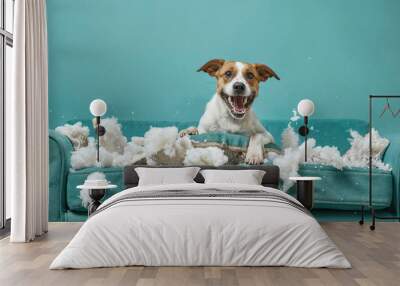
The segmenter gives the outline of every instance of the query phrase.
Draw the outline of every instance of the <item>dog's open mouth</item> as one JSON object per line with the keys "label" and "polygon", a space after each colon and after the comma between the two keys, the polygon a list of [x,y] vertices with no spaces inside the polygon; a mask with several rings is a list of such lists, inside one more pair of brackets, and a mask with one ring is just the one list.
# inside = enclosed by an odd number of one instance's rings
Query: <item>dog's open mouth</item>
{"label": "dog's open mouth", "polygon": [[222,92],[221,95],[224,101],[227,105],[228,106],[233,117],[240,119],[244,117],[245,116],[247,111],[252,103],[255,97],[254,93],[250,96],[240,96],[238,95],[230,96]]}

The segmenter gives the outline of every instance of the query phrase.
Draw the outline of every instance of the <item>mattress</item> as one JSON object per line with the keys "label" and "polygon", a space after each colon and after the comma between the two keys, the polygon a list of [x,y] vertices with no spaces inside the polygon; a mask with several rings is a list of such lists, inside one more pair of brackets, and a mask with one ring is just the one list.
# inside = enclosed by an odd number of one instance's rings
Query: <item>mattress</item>
{"label": "mattress", "polygon": [[351,268],[350,263],[309,212],[294,198],[274,188],[251,185],[229,184],[192,184],[161,185],[135,187],[123,191],[106,200],[99,208],[84,224],[72,240],[50,265],[50,269],[110,267],[139,265],[150,266],[277,266]]}

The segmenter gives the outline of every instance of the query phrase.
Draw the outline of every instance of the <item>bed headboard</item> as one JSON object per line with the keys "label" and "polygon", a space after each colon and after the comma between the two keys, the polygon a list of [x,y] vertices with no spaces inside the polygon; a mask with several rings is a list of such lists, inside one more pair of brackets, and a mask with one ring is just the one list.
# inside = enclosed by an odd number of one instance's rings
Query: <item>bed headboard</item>
{"label": "bed headboard", "polygon": [[[262,170],[266,171],[262,181],[262,185],[267,187],[278,188],[279,186],[279,167],[274,165],[257,165],[251,166],[229,165],[219,166],[221,167],[205,166],[197,166],[203,169],[209,169],[232,170],[242,170],[251,169]],[[137,186],[139,181],[139,178],[135,170],[136,167],[160,168],[183,167],[181,166],[159,166],[137,165],[132,165],[124,167],[124,181],[125,189]],[[204,183],[204,179],[200,173],[194,179],[198,183]]]}

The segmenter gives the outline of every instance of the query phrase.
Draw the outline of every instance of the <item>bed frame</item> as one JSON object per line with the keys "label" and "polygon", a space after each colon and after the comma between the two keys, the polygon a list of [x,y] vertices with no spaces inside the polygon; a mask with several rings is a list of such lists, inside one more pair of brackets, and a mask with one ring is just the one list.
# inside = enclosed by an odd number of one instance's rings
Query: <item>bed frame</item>
{"label": "bed frame", "polygon": [[[262,183],[263,186],[275,188],[279,189],[279,167],[272,165],[257,165],[251,166],[229,165],[219,166],[221,167],[207,166],[196,166],[202,169],[208,169],[231,170],[246,170],[250,169],[254,170],[260,170],[267,171],[263,178]],[[124,168],[124,181],[125,189],[138,186],[139,178],[135,170],[136,167],[145,167],[149,168],[160,167],[164,168],[183,167],[181,166],[159,166],[137,165],[132,165]],[[204,183],[204,179],[200,173],[194,178],[197,183]]]}

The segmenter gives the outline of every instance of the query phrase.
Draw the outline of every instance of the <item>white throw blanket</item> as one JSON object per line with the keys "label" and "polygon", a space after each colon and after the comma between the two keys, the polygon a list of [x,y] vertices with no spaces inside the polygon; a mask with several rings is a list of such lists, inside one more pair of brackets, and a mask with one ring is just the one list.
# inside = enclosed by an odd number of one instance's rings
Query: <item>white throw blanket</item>
{"label": "white throw blanket", "polygon": [[[283,266],[349,268],[350,264],[313,217],[292,197],[276,189],[250,185],[228,184],[195,184],[183,184],[137,187],[126,190],[115,195],[104,202],[96,214],[89,218],[69,244],[51,264],[50,269],[104,267],[135,265],[156,266],[204,266],[208,265],[221,266]],[[199,195],[189,195],[198,191]],[[173,193],[171,197],[164,193]],[[219,197],[218,192],[225,193]]]}

